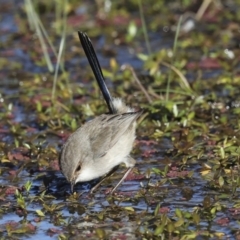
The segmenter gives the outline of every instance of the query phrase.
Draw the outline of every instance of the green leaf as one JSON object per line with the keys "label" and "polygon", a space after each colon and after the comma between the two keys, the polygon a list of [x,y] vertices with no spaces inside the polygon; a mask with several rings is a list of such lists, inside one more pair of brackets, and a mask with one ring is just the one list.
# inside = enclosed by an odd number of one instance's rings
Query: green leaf
{"label": "green leaf", "polygon": [[31,188],[32,184],[32,182],[28,181],[27,181],[24,186],[25,187],[27,192],[29,192]]}
{"label": "green leaf", "polygon": [[46,215],[40,210],[36,210],[37,215],[41,217],[44,217]]}
{"label": "green leaf", "polygon": [[125,210],[133,212],[135,211],[133,207],[124,207]]}
{"label": "green leaf", "polygon": [[222,187],[224,184],[224,179],[221,175],[218,180],[220,186]]}
{"label": "green leaf", "polygon": [[160,204],[158,204],[155,209],[154,212],[154,216],[157,216],[159,214]]}
{"label": "green leaf", "polygon": [[174,223],[175,228],[176,227],[179,227],[183,225],[184,223],[184,219],[182,218],[180,219]]}
{"label": "green leaf", "polygon": [[163,233],[164,227],[163,223],[162,225],[158,226],[155,231],[154,234],[154,235],[158,235],[162,233]]}
{"label": "green leaf", "polygon": [[133,38],[136,36],[137,31],[137,27],[134,21],[131,21],[128,27],[128,33],[132,39]]}
{"label": "green leaf", "polygon": [[180,209],[176,209],[175,212],[177,217],[182,218],[182,213]]}
{"label": "green leaf", "polygon": [[137,56],[140,60],[145,61],[147,61],[149,57],[148,56],[148,55],[140,53],[141,54],[137,54]]}

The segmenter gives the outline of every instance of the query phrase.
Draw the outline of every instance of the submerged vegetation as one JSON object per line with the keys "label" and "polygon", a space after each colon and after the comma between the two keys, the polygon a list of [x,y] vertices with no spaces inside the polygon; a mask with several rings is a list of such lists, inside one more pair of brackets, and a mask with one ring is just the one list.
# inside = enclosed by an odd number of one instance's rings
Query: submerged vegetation
{"label": "submerged vegetation", "polygon": [[[22,3],[2,1],[0,29],[1,33],[0,82],[0,199],[1,205],[0,239],[54,239],[169,239],[193,239],[240,238],[239,226],[240,214],[240,110],[239,39],[240,1],[149,1],[133,0],[125,2],[113,1],[80,2],[72,0],[40,1],[26,0]],[[70,194],[70,187],[61,173],[58,164],[58,155],[61,147],[69,135],[86,121],[107,111],[77,36],[77,30],[86,31],[91,38],[99,58],[112,95],[121,97],[133,107],[143,109],[144,113],[139,125],[133,155],[137,161],[136,167],[121,187],[112,195],[108,194],[121,177],[124,167],[103,183],[96,193],[90,195],[89,190],[97,181],[77,184],[74,194]],[[188,24],[194,27],[187,29]]]}

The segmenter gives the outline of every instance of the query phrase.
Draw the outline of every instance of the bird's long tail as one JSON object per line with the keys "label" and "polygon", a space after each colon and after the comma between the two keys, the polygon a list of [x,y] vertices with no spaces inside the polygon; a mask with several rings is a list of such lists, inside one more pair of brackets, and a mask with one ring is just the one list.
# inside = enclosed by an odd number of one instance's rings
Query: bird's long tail
{"label": "bird's long tail", "polygon": [[85,53],[87,57],[91,67],[99,86],[104,98],[106,102],[110,113],[112,114],[117,113],[117,109],[114,106],[113,100],[109,91],[106,85],[104,77],[102,73],[101,67],[100,65],[94,49],[92,45],[91,41],[87,35],[87,34],[80,31],[78,31],[79,38]]}

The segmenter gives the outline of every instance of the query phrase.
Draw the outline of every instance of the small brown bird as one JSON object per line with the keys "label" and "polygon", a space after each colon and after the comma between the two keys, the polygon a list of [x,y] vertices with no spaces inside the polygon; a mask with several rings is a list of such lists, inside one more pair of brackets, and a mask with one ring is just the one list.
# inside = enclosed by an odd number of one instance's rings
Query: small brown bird
{"label": "small brown bird", "polygon": [[[128,169],[120,181],[111,192],[112,194],[126,177],[134,166],[136,161],[129,155],[132,149],[135,138],[136,121],[143,111],[136,111],[128,106],[119,98],[112,98],[105,83],[101,68],[95,52],[90,40],[86,34],[81,32],[78,32],[79,37],[83,48],[90,64],[93,72],[109,109],[109,114],[103,114],[86,123],[75,131],[67,140],[62,149],[59,160],[62,173],[71,184],[72,191],[74,186],[78,182],[83,182],[92,180],[107,174],[107,177],[119,164],[124,163]],[[91,192],[99,186],[102,181],[94,187]]]}

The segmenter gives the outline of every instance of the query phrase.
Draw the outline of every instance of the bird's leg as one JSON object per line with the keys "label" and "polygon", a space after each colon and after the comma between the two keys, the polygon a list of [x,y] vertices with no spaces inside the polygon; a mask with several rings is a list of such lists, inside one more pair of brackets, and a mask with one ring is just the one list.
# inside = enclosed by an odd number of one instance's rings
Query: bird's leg
{"label": "bird's leg", "polygon": [[[113,189],[110,193],[110,194],[114,193],[117,188],[118,188],[128,175],[131,171],[135,165],[136,162],[132,157],[128,156],[125,162],[125,163],[128,168],[124,175],[120,181],[118,183]],[[105,179],[112,175],[119,167],[119,165],[115,167],[107,174],[107,175],[102,178],[104,179],[101,179],[99,183],[98,183],[92,188],[90,192],[91,194],[101,185],[104,180],[105,182]]]}
{"label": "bird's leg", "polygon": [[131,171],[133,168],[134,167],[129,167],[122,178],[118,183],[113,189],[110,194],[113,194],[115,191],[119,186],[125,179]]}
{"label": "bird's leg", "polygon": [[113,174],[119,167],[119,165],[115,167],[103,177],[100,181],[101,182],[99,182],[91,189],[90,193],[93,194],[93,193],[105,180],[107,178]]}
{"label": "bird's leg", "polygon": [[128,167],[128,168],[124,175],[120,181],[118,183],[113,189],[111,192],[111,194],[114,192],[125,179],[131,171],[135,165],[136,164],[136,160],[135,160],[130,156],[128,156],[125,161],[126,167]]}

